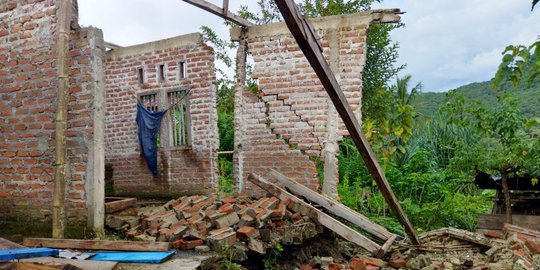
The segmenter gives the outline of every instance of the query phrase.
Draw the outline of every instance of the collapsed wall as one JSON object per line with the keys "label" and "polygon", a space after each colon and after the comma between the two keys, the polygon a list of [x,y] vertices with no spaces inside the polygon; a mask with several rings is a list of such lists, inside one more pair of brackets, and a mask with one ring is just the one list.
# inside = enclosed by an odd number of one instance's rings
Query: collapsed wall
{"label": "collapsed wall", "polygon": [[[141,196],[165,196],[183,194],[207,194],[215,191],[217,180],[217,152],[219,141],[217,122],[214,56],[212,48],[204,43],[201,34],[195,33],[158,41],[127,47],[115,48],[107,53],[106,76],[106,161],[110,168],[115,194]],[[158,165],[158,175],[152,175],[140,151],[135,120],[137,99],[141,100],[145,107],[153,111],[169,109],[162,121],[159,136]]]}
{"label": "collapsed wall", "polygon": [[[242,185],[249,173],[255,173],[265,176],[269,169],[275,169],[314,190],[321,189],[317,166],[324,167],[324,183],[322,187],[323,192],[333,197],[337,196],[337,183],[338,179],[337,164],[338,143],[348,134],[331,101],[313,70],[284,23],[248,27],[244,34],[238,29],[233,29],[230,34],[233,40],[247,39],[248,53],[253,57],[254,65],[252,77],[258,81],[259,93],[252,93],[244,87],[239,87],[242,94],[236,95],[235,125],[239,126],[236,130],[235,136],[236,146],[235,160],[237,168],[235,180]],[[367,12],[348,15],[333,16],[310,19],[319,36],[325,57],[333,71],[352,109],[360,122],[362,76],[366,54],[366,37],[369,24],[375,21],[400,21],[398,16],[374,12]]]}
{"label": "collapsed wall", "polygon": [[[57,107],[57,95],[58,79],[56,54],[57,30],[56,0],[22,1],[8,0],[0,2],[0,198],[0,216],[6,221],[23,221],[29,218],[47,218],[51,215],[55,162],[55,118]],[[66,138],[68,178],[66,190],[67,217],[73,219],[83,219],[87,218],[88,198],[86,188],[96,176],[92,165],[101,158],[93,156],[94,142],[100,134],[94,134],[95,118],[95,108],[99,106],[95,98],[101,91],[104,48],[101,30],[93,28],[79,28],[74,13],[70,38],[69,72],[70,80]]]}

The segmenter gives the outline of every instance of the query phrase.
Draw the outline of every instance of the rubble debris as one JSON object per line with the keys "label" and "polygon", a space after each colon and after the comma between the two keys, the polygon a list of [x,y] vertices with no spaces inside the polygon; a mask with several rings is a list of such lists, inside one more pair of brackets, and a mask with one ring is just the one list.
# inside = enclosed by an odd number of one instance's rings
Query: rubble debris
{"label": "rubble debris", "polygon": [[272,255],[277,242],[285,247],[278,262],[280,269],[366,269],[374,270],[407,269],[422,270],[439,269],[444,270],[467,269],[481,270],[500,269],[521,269],[532,270],[539,263],[540,257],[539,250],[540,232],[512,225],[505,225],[501,233],[490,233],[488,237],[483,234],[452,228],[444,228],[426,233],[420,236],[422,246],[410,246],[401,241],[378,239],[378,244],[388,245],[386,255],[376,258],[380,251],[371,252],[345,239],[337,238],[333,227],[326,234],[321,234],[323,227],[314,212],[319,210],[292,195],[282,196],[287,191],[272,192],[267,197],[254,199],[243,196],[234,197],[230,196],[220,198],[215,195],[205,196],[186,196],[172,200],[163,205],[140,208],[136,222],[129,222],[127,217],[107,217],[107,220],[119,219],[126,222],[110,222],[106,224],[116,226],[116,230],[123,231],[129,237],[172,244],[174,248],[185,250],[195,250],[199,252],[222,251],[225,246],[230,258],[237,262],[253,263],[254,258],[262,258]]}
{"label": "rubble debris", "polygon": [[266,253],[267,248],[272,247],[277,243],[290,244],[302,244],[304,240],[313,237],[319,233],[321,229],[316,223],[307,216],[308,209],[289,200],[281,200],[276,197],[266,197],[254,199],[244,196],[219,198],[215,195],[205,196],[186,196],[172,200],[160,206],[140,208],[137,217],[118,216],[113,214],[106,216],[106,225],[110,228],[124,233],[128,239],[141,239],[172,244],[173,248],[184,250],[190,250],[194,249],[203,252],[218,251],[225,246],[232,248],[241,257],[248,258],[242,253],[253,252],[261,255]]}
{"label": "rubble debris", "polygon": [[255,174],[249,174],[248,180],[257,185],[266,191],[284,200],[290,200],[291,207],[295,212],[299,212],[305,216],[307,216],[320,224],[336,233],[347,240],[352,242],[365,249],[373,256],[383,256],[386,252],[380,248],[383,246],[381,246],[365,236],[347,226],[339,221],[317,209],[314,207],[272,183]]}
{"label": "rubble debris", "polygon": [[324,208],[334,214],[358,226],[382,241],[392,240],[389,245],[395,240],[395,235],[391,233],[383,227],[370,221],[367,217],[330,198],[316,192],[288,178],[284,175],[272,169],[269,174],[280,183],[286,187],[288,191],[298,196],[300,196]]}

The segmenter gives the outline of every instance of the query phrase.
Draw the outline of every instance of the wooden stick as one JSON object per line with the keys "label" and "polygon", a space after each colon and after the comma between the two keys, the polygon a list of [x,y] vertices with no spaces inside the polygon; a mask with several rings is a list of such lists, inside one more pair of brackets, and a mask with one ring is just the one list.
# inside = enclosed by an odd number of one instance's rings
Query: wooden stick
{"label": "wooden stick", "polygon": [[131,241],[111,241],[89,240],[67,239],[36,238],[35,238],[25,238],[22,245],[29,247],[44,247],[66,249],[93,250],[103,250],[126,251],[166,251],[170,250],[170,243],[166,242],[153,242]]}
{"label": "wooden stick", "polygon": [[253,24],[250,22],[232,13],[225,9],[206,1],[202,0],[181,0],[209,12],[222,18],[244,27],[252,26]]}
{"label": "wooden stick", "polygon": [[259,176],[254,174],[249,174],[248,180],[282,200],[290,199],[294,203],[300,204],[307,209],[307,216],[308,216],[325,227],[333,231],[347,240],[354,243],[370,252],[373,256],[377,256],[380,250],[380,246],[365,236],[355,231],[321,211],[308,204],[272,183],[271,183]]}
{"label": "wooden stick", "polygon": [[386,241],[395,236],[395,235],[387,231],[384,227],[372,222],[366,217],[361,214],[334,200],[318,193],[288,178],[275,170],[271,170],[269,174],[288,189],[294,194],[303,197],[312,202],[316,203],[330,212],[358,226],[381,240]]}
{"label": "wooden stick", "polygon": [[373,152],[368,142],[363,133],[362,129],[351,108],[333,73],[318,46],[315,33],[309,27],[298,10],[293,0],[275,0],[276,3],[287,25],[295,39],[323,85],[345,125],[349,133],[360,153],[368,169],[378,186],[389,207],[403,226],[413,245],[419,245],[420,243],[413,227],[402,209],[389,184],[385,177],[384,173],[377,161]]}

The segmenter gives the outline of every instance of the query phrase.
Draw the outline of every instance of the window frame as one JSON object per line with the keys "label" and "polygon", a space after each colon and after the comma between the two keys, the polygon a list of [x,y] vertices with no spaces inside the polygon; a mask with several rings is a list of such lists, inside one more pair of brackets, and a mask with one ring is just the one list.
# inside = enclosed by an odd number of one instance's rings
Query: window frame
{"label": "window frame", "polygon": [[[167,111],[169,121],[168,126],[169,139],[167,148],[172,149],[192,149],[192,132],[191,127],[192,129],[191,112],[191,96],[189,87],[181,86],[183,87],[177,87],[168,89],[164,89],[164,94],[167,101],[167,105],[169,109],[168,113]],[[172,114],[171,105],[172,105],[169,100],[169,94],[175,92],[185,92],[187,95],[182,101],[186,109],[186,144],[174,145],[173,118]]]}

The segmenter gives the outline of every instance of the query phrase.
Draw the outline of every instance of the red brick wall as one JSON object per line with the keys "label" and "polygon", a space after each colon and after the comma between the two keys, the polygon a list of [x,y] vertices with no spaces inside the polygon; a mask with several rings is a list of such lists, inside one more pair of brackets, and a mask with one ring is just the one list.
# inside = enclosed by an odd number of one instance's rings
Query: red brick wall
{"label": "red brick wall", "polygon": [[[250,93],[245,94],[246,132],[243,139],[242,150],[244,154],[244,178],[252,171],[264,175],[270,169],[275,169],[313,189],[318,189],[319,183],[315,160],[323,161],[322,151],[325,145],[328,120],[329,99],[327,94],[310,65],[287,28],[283,23],[250,27],[247,33],[248,50],[255,64],[252,76],[257,79],[261,93],[257,96]],[[325,57],[336,74],[342,88],[353,110],[360,120],[362,73],[365,62],[366,34],[371,18],[363,15],[349,15],[326,17],[312,20],[315,28],[322,39],[323,50]],[[348,132],[339,117],[339,141]],[[235,30],[231,32],[235,39]]]}
{"label": "red brick wall", "polygon": [[[54,173],[54,144],[57,80],[55,32],[56,12],[54,0],[36,1],[19,1],[9,0],[0,2],[0,195],[0,216],[7,219],[29,217],[47,217],[51,214]],[[92,73],[90,66],[90,45],[86,39],[86,30],[74,31],[71,37],[71,48],[70,91],[67,138],[69,161],[68,169],[73,181],[69,183],[67,191],[68,216],[74,218],[82,218],[86,217],[84,184],[86,180],[88,144],[92,139],[92,94],[94,90],[91,83]]]}
{"label": "red brick wall", "polygon": [[[213,50],[203,42],[201,34],[190,34],[169,39],[114,50],[108,53],[106,76],[106,102],[107,106],[105,139],[106,143],[106,162],[112,166],[115,193],[126,195],[171,195],[197,193],[208,193],[213,191],[213,186],[217,178],[217,160],[218,136],[217,127],[216,96],[214,87],[215,75]],[[164,96],[167,91],[180,88],[190,89],[189,107],[191,116],[191,144],[187,147],[166,147],[170,145],[162,136],[162,147],[159,154],[159,174],[155,177],[149,171],[139,149],[136,121],[136,104],[135,95],[142,95],[153,93]],[[157,82],[157,66],[165,63],[166,77],[164,82]],[[186,79],[179,79],[179,65],[180,61],[186,61]],[[140,66],[144,68],[145,82],[139,86],[137,70]],[[162,122],[162,127],[170,124],[165,117]],[[161,108],[169,106],[161,103]]]}

